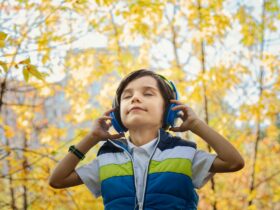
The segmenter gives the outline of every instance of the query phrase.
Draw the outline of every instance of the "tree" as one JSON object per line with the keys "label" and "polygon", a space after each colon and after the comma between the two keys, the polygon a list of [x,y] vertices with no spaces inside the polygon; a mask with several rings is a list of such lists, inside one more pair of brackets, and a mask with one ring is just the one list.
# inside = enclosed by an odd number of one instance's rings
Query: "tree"
{"label": "tree", "polygon": [[[47,179],[54,166],[67,152],[69,145],[77,142],[90,130],[92,121],[111,106],[120,79],[129,72],[142,68],[150,68],[174,81],[179,91],[181,100],[195,109],[200,117],[234,144],[245,158],[246,166],[241,172],[216,175],[214,179],[202,189],[198,191],[200,198],[199,208],[204,209],[275,209],[279,208],[279,167],[272,163],[278,158],[280,149],[279,140],[280,133],[279,126],[279,56],[276,50],[279,43],[279,28],[279,3],[274,0],[264,1],[262,5],[227,1],[162,1],[90,1],[84,0],[55,2],[42,0],[39,4],[28,1],[0,2],[0,49],[0,71],[1,87],[0,96],[1,124],[0,128],[1,144],[0,150],[1,184],[0,208],[13,209],[41,208],[82,209],[103,209],[102,198],[94,199],[85,186],[81,186],[60,190],[48,188]],[[199,148],[213,152],[205,143],[187,131],[181,136],[197,141]],[[97,47],[90,45],[93,40],[88,35],[94,33],[104,37],[105,45]],[[87,155],[83,165],[95,157],[100,145],[96,145]],[[84,43],[77,46],[77,41]]]}

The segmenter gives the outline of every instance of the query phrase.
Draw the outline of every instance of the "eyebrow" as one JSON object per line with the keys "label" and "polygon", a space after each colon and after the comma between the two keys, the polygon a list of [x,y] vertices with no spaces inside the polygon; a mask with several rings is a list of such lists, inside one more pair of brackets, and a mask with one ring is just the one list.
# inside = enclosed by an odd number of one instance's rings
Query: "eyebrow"
{"label": "eyebrow", "polygon": [[[141,88],[146,90],[147,89],[151,89],[155,91],[157,91],[157,89],[152,86],[145,86]],[[134,89],[129,88],[127,89],[126,89],[121,93],[123,94],[127,92],[129,92],[133,90]]]}

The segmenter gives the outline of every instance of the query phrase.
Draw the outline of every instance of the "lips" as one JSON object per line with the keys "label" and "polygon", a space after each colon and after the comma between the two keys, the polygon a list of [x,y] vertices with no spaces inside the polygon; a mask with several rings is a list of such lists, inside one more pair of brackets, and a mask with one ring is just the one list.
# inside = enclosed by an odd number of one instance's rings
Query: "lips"
{"label": "lips", "polygon": [[131,112],[133,110],[139,110],[146,111],[146,110],[140,107],[133,107],[128,111]]}

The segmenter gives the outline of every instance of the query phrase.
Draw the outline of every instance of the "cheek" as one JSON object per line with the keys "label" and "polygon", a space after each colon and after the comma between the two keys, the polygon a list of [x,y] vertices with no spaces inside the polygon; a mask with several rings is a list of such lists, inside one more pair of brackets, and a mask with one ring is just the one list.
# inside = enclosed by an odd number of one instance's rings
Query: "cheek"
{"label": "cheek", "polygon": [[154,111],[153,109],[154,113],[156,113],[157,118],[161,119],[161,121],[164,117],[165,111],[165,106],[163,105],[164,106],[159,107],[161,106],[154,107]]}
{"label": "cheek", "polygon": [[164,120],[165,116],[165,106],[164,103],[160,112],[161,116],[161,120]]}

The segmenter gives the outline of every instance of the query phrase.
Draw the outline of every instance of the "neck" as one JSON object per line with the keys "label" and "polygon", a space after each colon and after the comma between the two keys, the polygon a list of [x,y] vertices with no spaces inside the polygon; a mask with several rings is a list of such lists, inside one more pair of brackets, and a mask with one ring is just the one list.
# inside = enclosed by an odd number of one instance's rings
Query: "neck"
{"label": "neck", "polygon": [[129,132],[129,136],[132,143],[137,146],[141,146],[149,142],[154,139],[158,136],[158,129],[160,128],[152,128],[148,129],[147,128],[143,129],[130,129]]}

